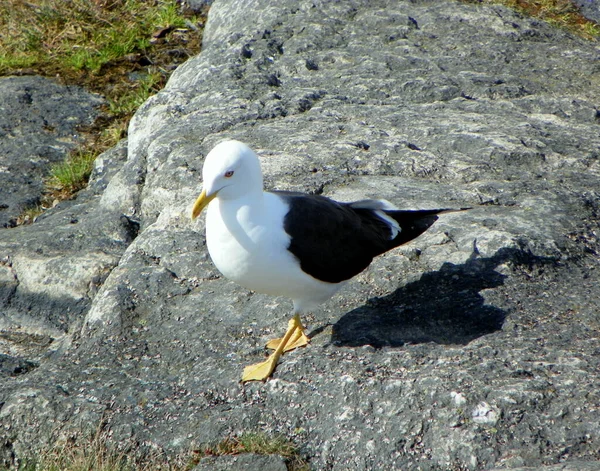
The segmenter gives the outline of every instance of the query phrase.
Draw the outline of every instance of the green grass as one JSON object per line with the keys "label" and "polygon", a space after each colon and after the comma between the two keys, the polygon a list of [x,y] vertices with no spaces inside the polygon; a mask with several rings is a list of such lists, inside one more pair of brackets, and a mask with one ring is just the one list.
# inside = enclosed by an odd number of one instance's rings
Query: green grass
{"label": "green grass", "polygon": [[[18,67],[43,67],[61,70],[71,69],[99,73],[103,66],[133,53],[144,53],[152,46],[152,33],[163,28],[185,28],[187,23],[174,0],[108,0],[104,1],[76,0],[5,0],[0,5],[0,25],[3,31],[0,41],[0,74]],[[188,19],[192,24],[196,19],[192,17]]]}
{"label": "green grass", "polygon": [[128,91],[114,98],[109,101],[109,108],[110,112],[116,115],[121,115],[130,116],[152,95],[159,91],[163,86],[161,73],[156,72],[146,74],[138,79],[138,86],[132,88]]}
{"label": "green grass", "polygon": [[262,455],[278,455],[285,459],[289,471],[309,471],[309,465],[300,457],[298,448],[293,442],[282,435],[271,435],[261,432],[245,432],[239,435],[228,437],[214,445],[208,446],[202,450],[196,452],[194,457],[188,466],[192,467],[199,463],[201,458],[208,456],[212,456],[235,455],[245,453],[252,453]]}
{"label": "green grass", "polygon": [[256,432],[247,432],[238,436],[228,437],[214,446],[206,448],[205,453],[211,455],[228,455],[244,453],[252,453],[264,455],[276,454],[286,458],[297,455],[297,447],[285,437],[280,435],[270,436],[264,433]]}
{"label": "green grass", "polygon": [[[169,56],[169,51],[177,49],[192,56],[200,50],[200,33],[203,17],[181,14],[176,0],[1,0],[0,5],[0,75],[31,73],[58,78],[67,83],[75,83],[106,96],[111,104],[109,112],[121,116],[130,116],[136,106],[123,103],[131,102],[137,104],[164,85],[173,65],[184,60]],[[140,72],[141,79],[131,80],[130,74],[133,70]]]}
{"label": "green grass", "polygon": [[562,28],[587,39],[598,39],[600,36],[600,25],[584,17],[577,6],[571,0],[462,0],[471,3],[501,4],[514,9],[526,15],[539,18],[555,26]]}
{"label": "green grass", "polygon": [[50,176],[47,183],[49,187],[59,191],[65,191],[72,194],[82,189],[86,186],[93,167],[93,163],[96,157],[94,152],[87,150],[80,150],[73,153],[63,162],[52,166],[50,172]]}
{"label": "green grass", "polygon": [[[0,75],[40,75],[54,78],[66,84],[75,84],[104,96],[108,100],[102,118],[94,126],[79,131],[86,139],[82,147],[67,157],[64,163],[53,167],[47,180],[46,191],[38,205],[17,218],[17,224],[35,221],[35,213],[52,206],[56,200],[71,198],[87,183],[95,157],[115,144],[126,135],[128,121],[140,105],[164,86],[172,70],[188,56],[198,54],[201,46],[201,29],[206,15],[183,14],[176,0],[0,0]],[[174,50],[180,51],[175,57],[170,53]]]}
{"label": "green grass", "polygon": [[39,57],[33,53],[25,53],[17,52],[9,53],[0,51],[0,71],[7,75],[13,70],[30,68],[39,62]]}

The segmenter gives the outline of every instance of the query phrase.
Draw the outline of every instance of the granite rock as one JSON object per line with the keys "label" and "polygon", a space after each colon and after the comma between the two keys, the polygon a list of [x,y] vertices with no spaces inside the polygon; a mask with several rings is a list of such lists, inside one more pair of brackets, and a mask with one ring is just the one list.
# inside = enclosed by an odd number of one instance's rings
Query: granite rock
{"label": "granite rock", "polygon": [[595,23],[600,23],[600,3],[596,0],[572,0],[580,9],[582,15],[591,20],[597,22]]}
{"label": "granite rock", "polygon": [[[166,88],[144,104],[131,121],[126,159],[107,158],[87,194],[69,205],[52,210],[33,226],[1,232],[0,293],[5,296],[2,338],[13,348],[2,361],[0,391],[0,460],[12,465],[54,439],[79,437],[103,424],[113,445],[140,456],[158,449],[172,456],[245,432],[283,434],[295,442],[313,469],[477,470],[579,465],[594,469],[600,459],[600,365],[599,175],[598,46],[498,6],[422,1],[285,2],[218,0],[211,6],[201,53],[175,71]],[[248,291],[221,277],[205,252],[204,219],[191,223],[188,212],[199,191],[203,157],[217,143],[232,137],[246,142],[260,154],[267,187],[305,191],[348,200],[380,195],[404,208],[474,207],[469,211],[444,215],[422,238],[380,257],[319,311],[305,318],[313,339],[310,346],[285,355],[270,381],[240,385],[242,366],[263,359],[265,341],[283,331],[292,303]],[[15,346],[14,334],[45,335],[61,347]]]}
{"label": "granite rock", "polygon": [[43,179],[48,176],[50,166],[63,161],[69,152],[82,144],[83,140],[81,129],[92,124],[99,114],[99,107],[105,101],[99,96],[88,92],[79,87],[61,85],[50,79],[34,76],[0,77],[0,146],[2,150],[0,157],[0,227],[11,226],[24,209],[38,203],[43,189]]}

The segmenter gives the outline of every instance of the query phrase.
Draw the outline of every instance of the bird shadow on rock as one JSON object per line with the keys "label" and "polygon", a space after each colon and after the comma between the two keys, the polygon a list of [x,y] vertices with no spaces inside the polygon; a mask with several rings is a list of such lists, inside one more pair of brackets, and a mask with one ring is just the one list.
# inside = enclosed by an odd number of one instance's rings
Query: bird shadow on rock
{"label": "bird shadow on rock", "polygon": [[538,257],[519,249],[502,249],[490,258],[481,258],[475,249],[470,258],[463,264],[446,263],[437,271],[425,273],[419,280],[409,283],[387,296],[371,299],[364,305],[346,314],[333,326],[332,343],[337,346],[352,347],[370,345],[376,348],[401,346],[408,343],[435,343],[449,345],[465,345],[477,338],[501,329],[508,313],[502,309],[486,303],[480,291],[499,287],[503,284],[506,276],[494,270],[501,264],[511,262],[516,265],[531,266],[542,263],[556,263],[555,259]]}

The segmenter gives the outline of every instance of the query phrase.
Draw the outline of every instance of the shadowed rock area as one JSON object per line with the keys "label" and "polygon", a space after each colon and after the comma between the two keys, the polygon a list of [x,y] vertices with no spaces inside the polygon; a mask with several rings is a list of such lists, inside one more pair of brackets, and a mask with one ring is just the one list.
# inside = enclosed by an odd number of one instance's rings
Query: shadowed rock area
{"label": "shadowed rock area", "polygon": [[0,78],[0,146],[2,150],[0,156],[0,228],[11,226],[23,210],[39,202],[43,188],[42,180],[48,176],[50,166],[63,161],[68,153],[84,141],[79,128],[92,125],[99,113],[99,106],[104,102],[101,97],[91,94],[77,86],[64,86],[46,78],[25,76]]}
{"label": "shadowed rock area", "polygon": [[[100,156],[90,186],[76,200],[57,205],[33,225],[0,231],[0,463],[14,467],[34,451],[58,440],[76,440],[102,427],[112,444],[137,457],[158,449],[173,457],[241,432],[281,433],[293,440],[312,469],[490,470],[495,469],[600,470],[600,359],[599,176],[600,134],[598,46],[506,9],[442,1],[286,2],[215,0],[203,38],[204,51],[178,68],[163,91],[149,100],[133,117],[128,142]],[[292,307],[288,300],[252,293],[221,277],[207,256],[203,220],[190,222],[191,205],[200,190],[203,158],[216,143],[229,138],[243,140],[260,154],[267,188],[313,192],[346,201],[378,196],[403,208],[474,207],[469,211],[445,214],[419,239],[382,256],[306,321],[313,340],[310,346],[285,355],[269,382],[240,384],[242,367],[264,357],[264,343],[283,332]],[[282,469],[283,459],[251,456],[205,458],[196,469]]]}

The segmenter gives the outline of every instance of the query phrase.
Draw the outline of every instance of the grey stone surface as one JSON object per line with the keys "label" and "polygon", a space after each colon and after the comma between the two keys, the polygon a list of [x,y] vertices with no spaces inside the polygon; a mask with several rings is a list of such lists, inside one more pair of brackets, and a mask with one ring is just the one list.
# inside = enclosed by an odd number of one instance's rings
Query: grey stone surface
{"label": "grey stone surface", "polygon": [[63,161],[70,150],[75,148],[84,141],[80,133],[80,127],[92,125],[98,114],[103,99],[78,87],[61,85],[50,79],[34,76],[0,78],[0,228],[11,225],[16,217],[27,207],[39,202],[43,187],[43,179],[47,176],[51,165]]}
{"label": "grey stone surface", "polygon": [[[137,234],[135,216],[124,208],[100,205],[100,199],[110,177],[115,174],[126,158],[126,147],[123,143],[98,157],[89,187],[73,200],[65,201],[42,215],[34,225],[0,229],[0,353],[7,355],[2,361],[2,365],[25,364],[39,366],[39,362],[68,346],[98,290],[129,244]],[[28,373],[34,368],[20,368],[18,374]]]}
{"label": "grey stone surface", "polygon": [[[527,467],[509,468],[513,471],[596,471],[600,470],[600,463],[596,462],[573,461],[555,465],[536,467]],[[499,471],[507,468],[497,468],[491,471]]]}
{"label": "grey stone surface", "polygon": [[600,24],[600,3],[596,0],[572,0],[580,9],[582,14],[588,18]]}
{"label": "grey stone surface", "polygon": [[[13,464],[45,443],[95,430],[101,421],[114,444],[131,446],[140,455],[158,448],[173,456],[244,431],[282,433],[294,441],[313,469],[480,470],[592,463],[600,461],[600,367],[599,168],[598,46],[501,8],[442,1],[279,2],[221,0],[211,7],[202,54],[178,68],[166,88],[142,106],[131,123],[126,159],[109,154],[100,164],[92,186],[81,198],[49,212],[34,226],[0,232],[0,292],[3,296],[2,339],[10,348],[0,370],[0,460]],[[260,153],[268,187],[321,193],[345,200],[381,195],[402,207],[474,206],[470,211],[445,215],[420,239],[381,257],[306,321],[313,338],[310,347],[286,354],[270,381],[240,385],[242,366],[263,358],[266,340],[283,332],[292,303],[247,291],[220,277],[205,250],[203,219],[191,224],[188,214],[200,188],[201,159],[216,143],[227,138],[241,139]]]}

